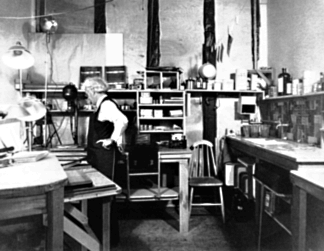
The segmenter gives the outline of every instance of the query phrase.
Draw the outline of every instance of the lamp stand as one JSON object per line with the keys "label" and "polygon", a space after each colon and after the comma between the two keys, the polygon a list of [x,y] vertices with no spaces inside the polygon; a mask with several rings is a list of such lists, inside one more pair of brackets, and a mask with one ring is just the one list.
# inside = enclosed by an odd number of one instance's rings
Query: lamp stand
{"label": "lamp stand", "polygon": [[21,97],[22,97],[23,93],[22,95],[23,92],[22,89],[23,91],[22,75],[22,69],[18,69],[19,75],[19,85]]}
{"label": "lamp stand", "polygon": [[28,138],[28,151],[32,151],[32,122],[27,122]]}
{"label": "lamp stand", "polygon": [[45,68],[45,80],[44,97],[44,104],[46,108],[46,113],[44,119],[44,138],[43,140],[45,146],[46,144],[48,135],[47,130],[47,100],[48,84],[48,77],[47,73],[48,75],[47,59],[47,55],[46,53]]}

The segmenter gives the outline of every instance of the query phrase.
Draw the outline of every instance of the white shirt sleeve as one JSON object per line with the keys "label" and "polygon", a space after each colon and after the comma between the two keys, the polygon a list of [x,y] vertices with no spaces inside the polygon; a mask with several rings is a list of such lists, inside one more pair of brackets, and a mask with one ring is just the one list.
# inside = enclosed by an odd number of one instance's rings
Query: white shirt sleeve
{"label": "white shirt sleeve", "polygon": [[101,121],[109,121],[113,123],[114,125],[114,130],[111,136],[111,139],[115,141],[118,145],[122,144],[122,141],[123,135],[127,127],[128,121],[127,117],[120,111],[116,105],[116,104],[109,100],[105,100],[101,105],[100,111],[98,115],[98,120]]}

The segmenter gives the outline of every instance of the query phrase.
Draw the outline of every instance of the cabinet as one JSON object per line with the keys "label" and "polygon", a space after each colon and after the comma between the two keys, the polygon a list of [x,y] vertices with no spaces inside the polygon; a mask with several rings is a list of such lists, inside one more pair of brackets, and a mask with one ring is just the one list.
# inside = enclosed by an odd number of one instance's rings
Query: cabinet
{"label": "cabinet", "polygon": [[142,90],[138,92],[137,121],[138,128],[140,133],[146,133],[153,134],[154,139],[158,141],[161,140],[170,140],[171,136],[169,135],[177,133],[185,134],[185,95],[183,91],[175,90]]}
{"label": "cabinet", "polygon": [[177,70],[164,70],[160,69],[162,70],[146,70],[144,73],[144,89],[172,89],[179,90],[180,72]]}

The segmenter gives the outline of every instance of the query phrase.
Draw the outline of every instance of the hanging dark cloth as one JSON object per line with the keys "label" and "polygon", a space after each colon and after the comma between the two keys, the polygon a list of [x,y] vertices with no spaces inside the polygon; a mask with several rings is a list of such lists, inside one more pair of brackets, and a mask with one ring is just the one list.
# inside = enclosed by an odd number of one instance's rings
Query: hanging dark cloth
{"label": "hanging dark cloth", "polygon": [[148,17],[147,50],[147,60],[146,67],[158,67],[160,62],[160,35],[159,14],[159,0],[149,0],[148,3]]}
{"label": "hanging dark cloth", "polygon": [[252,38],[252,56],[253,68],[256,69],[258,68],[257,61],[258,63],[259,57],[260,35],[261,20],[260,19],[260,0],[251,0],[251,15],[252,23],[251,21],[252,27],[252,32],[251,30]]}
{"label": "hanging dark cloth", "polygon": [[[215,33],[215,4],[214,0],[204,0],[204,11],[203,15],[204,33],[205,40],[204,40],[202,57],[203,63],[208,62],[212,64],[216,67],[216,57],[215,40],[216,42]],[[203,113],[203,138],[213,143],[215,139],[216,135],[216,113],[215,109],[216,103],[216,97],[212,94],[207,93],[203,95],[203,103],[202,107]]]}
{"label": "hanging dark cloth", "polygon": [[202,64],[208,62],[212,64],[216,67],[216,59],[215,40],[216,42],[215,33],[215,5],[214,0],[204,0],[204,11],[203,18],[204,30],[204,34],[203,55],[203,60]]}
{"label": "hanging dark cloth", "polygon": [[106,0],[95,0],[94,17],[95,17],[94,24],[94,33],[106,33],[106,11]]}

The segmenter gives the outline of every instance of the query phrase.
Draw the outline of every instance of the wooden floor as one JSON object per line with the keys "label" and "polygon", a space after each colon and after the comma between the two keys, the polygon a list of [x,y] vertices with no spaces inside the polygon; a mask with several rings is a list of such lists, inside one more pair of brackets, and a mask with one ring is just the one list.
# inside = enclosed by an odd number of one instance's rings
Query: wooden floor
{"label": "wooden floor", "polygon": [[[166,207],[166,203],[150,202],[140,202],[126,203],[116,203],[119,221],[120,242],[112,247],[112,251],[189,251],[202,251],[206,250],[231,251],[252,251],[257,250],[254,232],[254,224],[252,219],[243,222],[239,222],[228,213],[226,225],[222,222],[220,210],[209,208],[194,208],[192,214],[190,221],[190,230],[188,234],[180,234],[178,230],[178,224],[177,220],[178,214],[177,207]],[[44,232],[34,232],[26,227],[14,235],[6,234],[0,229],[0,251],[26,251],[24,250],[39,251],[44,250]],[[290,251],[290,237],[283,231],[278,228],[276,233],[263,239],[262,251]],[[64,251],[70,251],[81,250],[69,240],[66,235],[65,240]]]}
{"label": "wooden floor", "polygon": [[[133,203],[127,207],[124,205],[120,205],[119,216],[120,234],[121,238],[119,244],[111,250],[118,251],[125,251],[138,250],[147,251],[151,250],[182,251],[206,250],[233,251],[243,250],[250,251],[257,250],[254,232],[254,225],[253,220],[238,222],[233,218],[229,216],[225,225],[222,221],[220,209],[208,208],[194,208],[192,214],[190,221],[190,229],[189,233],[184,235],[180,234],[177,228],[177,209],[171,207],[165,208],[163,205],[152,202],[150,203]],[[275,250],[290,251],[290,237],[284,232],[278,229],[279,232],[263,240],[264,244],[262,250]]]}

